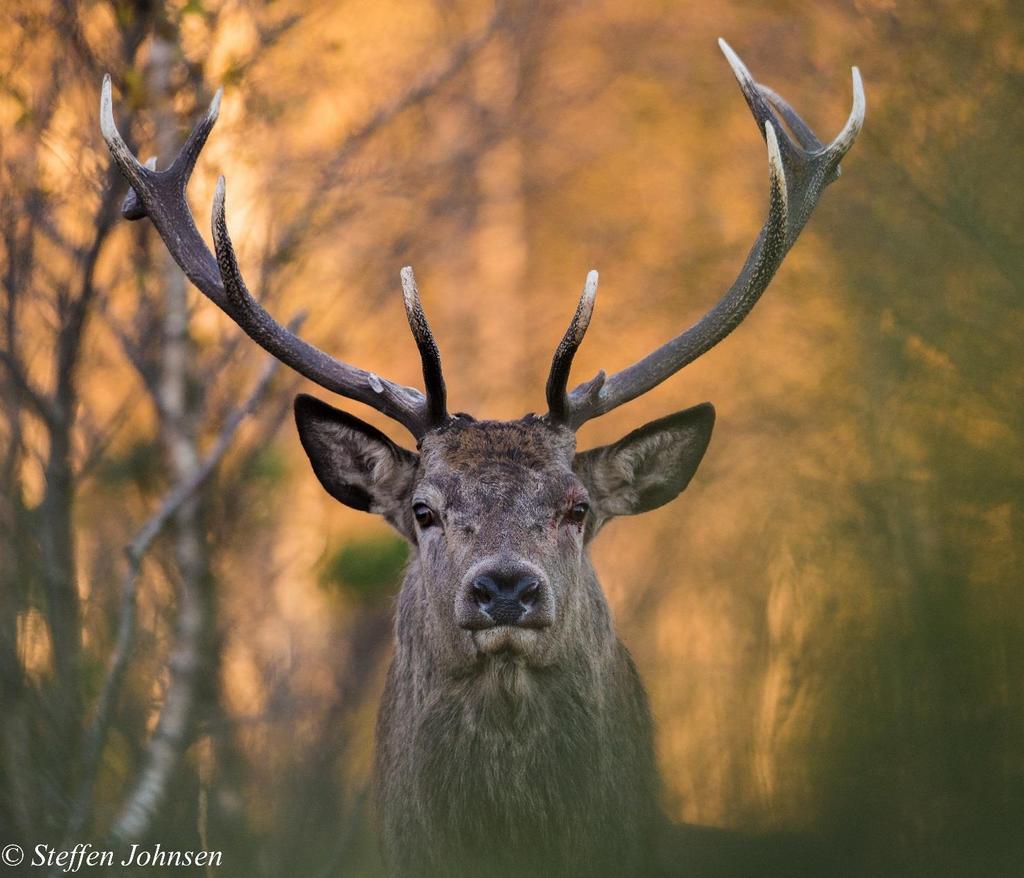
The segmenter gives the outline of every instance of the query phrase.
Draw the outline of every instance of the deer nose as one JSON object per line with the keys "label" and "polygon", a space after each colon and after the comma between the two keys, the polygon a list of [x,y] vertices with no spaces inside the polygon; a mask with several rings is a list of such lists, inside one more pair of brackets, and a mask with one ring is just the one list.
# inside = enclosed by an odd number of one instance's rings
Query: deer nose
{"label": "deer nose", "polygon": [[477,607],[493,620],[495,625],[518,625],[522,623],[536,604],[541,594],[541,581],[535,574],[518,571],[491,571],[476,576],[470,585],[471,596]]}

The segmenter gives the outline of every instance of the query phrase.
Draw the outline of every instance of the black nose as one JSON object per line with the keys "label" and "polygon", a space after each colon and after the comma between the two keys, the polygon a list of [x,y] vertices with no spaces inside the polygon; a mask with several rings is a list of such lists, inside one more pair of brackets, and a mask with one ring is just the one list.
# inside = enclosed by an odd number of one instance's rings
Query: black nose
{"label": "black nose", "polygon": [[474,578],[471,585],[472,598],[480,609],[486,613],[497,625],[518,625],[536,603],[540,595],[541,584],[536,575],[519,571],[490,571]]}

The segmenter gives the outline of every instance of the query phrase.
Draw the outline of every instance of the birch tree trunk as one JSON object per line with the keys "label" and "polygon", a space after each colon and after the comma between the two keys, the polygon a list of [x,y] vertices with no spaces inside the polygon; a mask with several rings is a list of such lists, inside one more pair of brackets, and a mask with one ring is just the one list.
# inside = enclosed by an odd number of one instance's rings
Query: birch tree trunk
{"label": "birch tree trunk", "polygon": [[[202,492],[197,492],[183,502],[174,516],[171,541],[178,580],[176,633],[170,661],[171,678],[156,727],[148,745],[139,779],[111,830],[116,837],[127,842],[144,836],[166,798],[168,786],[191,739],[195,719],[202,706],[201,681],[215,677],[213,590],[209,554],[203,528]],[[160,439],[173,483],[185,483],[195,477],[201,462],[197,436],[201,404],[192,368],[195,352],[190,331],[187,279],[161,246],[158,265],[164,300],[161,369],[157,403],[160,415]],[[175,45],[157,36],[151,49],[150,78],[156,107],[157,147],[161,157],[173,156],[177,148],[175,119],[170,100],[173,93],[171,77],[176,56]]]}

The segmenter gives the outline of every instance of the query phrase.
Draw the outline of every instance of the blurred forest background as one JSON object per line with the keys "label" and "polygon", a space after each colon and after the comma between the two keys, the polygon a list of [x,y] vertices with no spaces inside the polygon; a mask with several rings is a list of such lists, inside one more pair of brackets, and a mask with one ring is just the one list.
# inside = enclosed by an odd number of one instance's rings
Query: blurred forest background
{"label": "blurred forest background", "polygon": [[[382,522],[336,505],[314,480],[289,421],[300,380],[278,370],[181,276],[149,225],[119,218],[125,188],[99,135],[98,104],[102,73],[112,73],[118,124],[140,156],[168,161],[219,85],[226,89],[221,115],[189,190],[204,235],[217,173],[229,178],[229,223],[252,288],[281,320],[307,310],[303,334],[327,350],[398,381],[419,385],[417,354],[405,328],[397,270],[412,263],[443,354],[453,409],[503,418],[542,408],[546,369],[589,267],[601,269],[600,303],[575,375],[625,366],[703,313],[732,279],[760,226],[768,194],[764,147],[715,39],[721,35],[828,140],[850,109],[849,66],[862,67],[868,99],[866,128],[765,298],[739,332],[672,382],[581,432],[581,448],[613,439],[647,420],[708,399],[718,406],[717,432],[698,476],[683,499],[641,519],[617,521],[595,543],[595,562],[652,698],[668,807],[675,819],[745,829],[818,829],[844,847],[856,875],[1018,875],[1024,852],[1024,357],[1024,198],[1024,18],[1009,0],[915,4],[876,0],[514,2],[218,0],[6,0],[0,13],[0,841],[142,840],[225,851],[225,875],[371,875],[376,845],[365,823],[374,716],[390,646],[390,612],[406,549]],[[344,407],[407,439],[354,402]]]}

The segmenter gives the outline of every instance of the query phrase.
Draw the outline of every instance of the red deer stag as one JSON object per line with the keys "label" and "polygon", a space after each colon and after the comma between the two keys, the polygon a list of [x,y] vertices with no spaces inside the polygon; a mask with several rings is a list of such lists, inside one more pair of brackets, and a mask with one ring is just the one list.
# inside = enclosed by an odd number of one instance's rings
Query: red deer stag
{"label": "red deer stag", "polygon": [[768,285],[862,127],[865,103],[859,72],[853,68],[853,108],[843,129],[827,147],[781,96],[756,82],[724,40],[721,46],[767,145],[769,176],[768,216],[733,285],[698,322],[621,372],[598,376],[568,392],[570,368],[591,319],[597,286],[597,272],[590,272],[573,318],[554,355],[546,387],[548,413],[503,423],[448,412],[439,352],[423,312],[411,268],[401,270],[406,315],[422,360],[425,394],[329,356],[280,325],[247,290],[226,228],[224,178],[219,179],[212,214],[214,256],[198,233],[185,197],[186,184],[217,117],[220,93],[166,170],[138,163],[114,126],[109,76],[102,88],[101,129],[112,156],[131,186],[122,211],[128,219],[150,218],[174,259],[193,283],[266,351],[323,388],[369,405],[407,428],[416,441],[416,452],[397,445],[375,428],[308,395],[294,401],[298,434],[318,479],[329,493],[345,505],[380,514],[412,544],[412,556],[398,599],[394,655],[379,716],[376,767],[377,800],[386,861],[393,875],[643,875],[660,815],[648,701],[629,654],[618,638],[587,547],[611,518],[645,512],[671,501],[686,488],[708,446],[715,414],[708,402],[650,423],[608,446],[576,452],[575,433],[581,425],[649,391],[717,344],[745,318]]}

